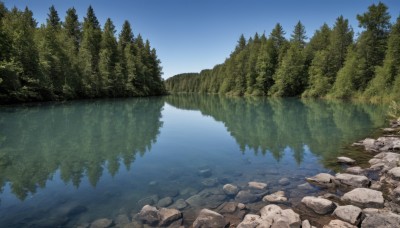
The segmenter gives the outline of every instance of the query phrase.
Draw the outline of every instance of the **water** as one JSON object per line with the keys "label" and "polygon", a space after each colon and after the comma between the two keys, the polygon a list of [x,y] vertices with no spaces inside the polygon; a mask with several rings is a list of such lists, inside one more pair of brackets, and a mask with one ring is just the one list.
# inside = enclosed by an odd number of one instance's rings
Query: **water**
{"label": "water", "polygon": [[[340,155],[348,155],[363,164],[371,156],[348,146],[353,142],[374,133],[385,124],[385,112],[384,107],[340,102],[304,101],[293,99],[227,98],[215,96],[184,95],[158,98],[138,98],[117,100],[75,101],[62,104],[50,104],[4,107],[0,107],[0,179],[1,183],[0,204],[0,227],[47,227],[58,226],[71,227],[105,217],[114,219],[119,215],[137,213],[145,203],[157,203],[158,199],[169,196],[175,201],[192,197],[192,204],[184,209],[185,223],[190,224],[200,208],[215,208],[222,202],[232,200],[221,193],[223,184],[232,183],[244,189],[249,181],[259,181],[268,183],[270,191],[284,190],[292,204],[304,195],[319,190],[299,191],[297,185],[305,183],[304,178],[322,172],[340,171],[342,167],[336,165],[335,158]],[[288,178],[291,184],[283,186],[277,182],[284,177]],[[198,175],[200,170],[211,170],[211,176]],[[203,197],[200,201],[193,201],[195,195]]]}

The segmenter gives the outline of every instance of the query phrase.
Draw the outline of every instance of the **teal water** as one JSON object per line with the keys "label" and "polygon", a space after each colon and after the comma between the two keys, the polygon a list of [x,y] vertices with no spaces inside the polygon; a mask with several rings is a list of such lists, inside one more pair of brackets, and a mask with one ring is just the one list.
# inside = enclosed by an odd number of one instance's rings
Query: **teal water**
{"label": "teal water", "polygon": [[[363,163],[369,156],[348,146],[352,143],[372,134],[385,125],[385,108],[373,105],[291,99],[225,98],[216,96],[182,95],[157,98],[137,98],[117,100],[75,101],[59,104],[0,107],[0,227],[52,227],[56,226],[71,227],[105,217],[113,219],[122,214],[129,216],[138,212],[144,203],[157,203],[157,199],[169,196],[175,201],[188,198],[201,192],[222,189],[223,184],[232,183],[244,188],[249,180],[268,183],[270,191],[284,190],[291,201],[299,198],[303,194],[297,189],[297,185],[304,183],[304,178],[320,172],[332,172],[342,169],[334,161],[338,155],[347,155]],[[183,210],[184,214],[202,207],[215,208],[222,202],[232,200],[228,198],[221,198],[208,204],[206,200],[200,205],[190,205]],[[199,170],[210,170],[211,176],[205,177],[199,175]],[[277,182],[284,177],[289,179],[290,184],[283,186]]]}

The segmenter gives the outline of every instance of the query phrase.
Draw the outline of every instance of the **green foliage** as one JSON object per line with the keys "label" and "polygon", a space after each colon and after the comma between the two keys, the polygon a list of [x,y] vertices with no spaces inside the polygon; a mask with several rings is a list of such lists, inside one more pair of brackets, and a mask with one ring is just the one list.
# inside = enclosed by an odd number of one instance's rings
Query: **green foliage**
{"label": "green foliage", "polygon": [[[115,35],[115,28],[110,18],[105,24],[102,30],[92,7],[89,7],[83,23],[79,22],[75,8],[67,9],[65,21],[61,22],[54,5],[50,7],[46,23],[38,27],[31,11],[26,8],[23,12],[16,8],[9,10],[0,2],[0,77],[2,82],[0,86],[0,103],[6,103],[84,98],[161,95],[165,93],[165,87],[161,77],[162,70],[155,50],[150,47],[150,43],[144,44],[142,38],[134,39],[129,23],[125,22],[120,35],[121,40],[118,44]],[[135,70],[140,68],[140,74]]]}
{"label": "green foliage", "polygon": [[399,105],[396,101],[392,101],[389,107],[388,114],[389,117],[396,120],[400,118],[400,103]]}

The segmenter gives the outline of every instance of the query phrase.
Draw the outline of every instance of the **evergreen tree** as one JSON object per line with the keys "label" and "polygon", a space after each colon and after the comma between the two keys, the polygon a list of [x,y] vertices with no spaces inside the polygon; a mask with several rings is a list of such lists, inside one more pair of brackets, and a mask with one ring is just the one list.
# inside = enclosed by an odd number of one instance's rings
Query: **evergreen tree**
{"label": "evergreen tree", "polygon": [[75,8],[71,8],[67,10],[66,14],[65,21],[63,24],[63,26],[66,31],[68,37],[72,39],[75,47],[76,52],[78,52],[80,43],[82,37],[81,24],[78,19]]}
{"label": "evergreen tree", "polygon": [[274,82],[273,77],[278,64],[278,51],[276,47],[272,38],[269,38],[266,42],[262,44],[260,52],[258,57],[257,62],[256,68],[257,74],[255,89],[252,95],[267,95],[269,90],[272,86]]}
{"label": "evergreen tree", "polygon": [[306,43],[305,41],[307,38],[305,28],[301,21],[298,21],[298,22],[295,26],[294,30],[291,36],[291,42],[299,43],[298,44],[299,46],[303,48],[304,48]]}

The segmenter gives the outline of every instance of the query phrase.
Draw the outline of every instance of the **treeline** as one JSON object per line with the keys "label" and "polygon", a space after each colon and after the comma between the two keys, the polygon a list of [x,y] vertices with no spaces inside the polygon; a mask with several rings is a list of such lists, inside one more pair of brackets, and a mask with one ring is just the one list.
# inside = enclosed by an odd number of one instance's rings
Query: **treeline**
{"label": "treeline", "polygon": [[391,24],[387,6],[382,3],[370,5],[368,11],[357,16],[359,26],[363,29],[355,41],[354,33],[347,19],[342,16],[338,17],[332,28],[324,23],[307,42],[305,26],[299,21],[292,32],[290,40],[286,39],[282,26],[278,23],[268,37],[264,34],[256,34],[247,40],[241,36],[235,49],[224,63],[216,66],[210,70],[204,70],[199,73],[183,74],[169,78],[166,82],[167,90],[173,93],[184,92],[216,93],[239,96],[247,95],[262,96],[289,97],[293,96],[334,98],[345,99],[354,98],[378,101],[385,99],[400,99],[400,16],[395,24]]}
{"label": "treeline", "polygon": [[165,94],[165,90],[160,63],[155,49],[151,48],[148,40],[144,41],[140,34],[135,38],[129,22],[125,21],[117,40],[115,36],[116,31],[113,23],[109,17],[102,28],[91,6],[89,6],[84,22],[80,22],[74,8],[67,9],[65,21],[61,21],[54,6],[50,7],[46,23],[38,27],[32,12],[27,7],[22,11],[15,7],[10,10],[5,7],[4,3],[0,2],[0,103],[58,100],[85,98],[142,96]]}

